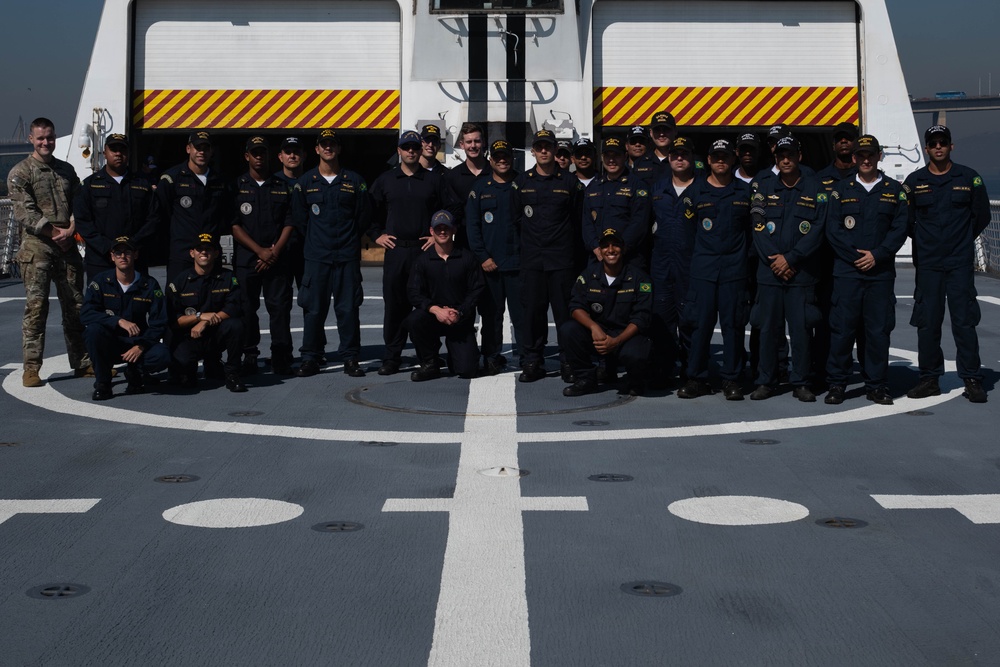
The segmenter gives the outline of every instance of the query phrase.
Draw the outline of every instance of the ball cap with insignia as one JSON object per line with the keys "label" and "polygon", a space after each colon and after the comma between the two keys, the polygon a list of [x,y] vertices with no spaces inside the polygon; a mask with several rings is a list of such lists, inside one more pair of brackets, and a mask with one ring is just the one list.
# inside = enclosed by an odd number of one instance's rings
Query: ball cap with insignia
{"label": "ball cap with insignia", "polygon": [[447,210],[440,210],[433,214],[431,221],[431,227],[434,228],[444,225],[452,229],[456,229],[456,225],[454,220],[454,216]]}
{"label": "ball cap with insignia", "polygon": [[800,152],[800,144],[798,140],[791,135],[780,137],[777,142],[775,148],[776,152],[781,151]]}
{"label": "ball cap with insignia", "polygon": [[600,239],[599,240],[599,247],[606,247],[613,242],[620,246],[624,246],[624,240],[617,230],[612,228],[608,228],[603,231]]}
{"label": "ball cap with insignia", "polygon": [[928,144],[933,137],[937,135],[942,135],[944,139],[948,144],[952,144],[952,136],[949,128],[943,125],[933,125],[924,132],[925,144]]}
{"label": "ball cap with insignia", "polygon": [[664,110],[653,114],[650,124],[651,129],[654,129],[658,127],[663,127],[676,128],[677,125],[674,116],[668,111]]}
{"label": "ball cap with insignia", "polygon": [[572,145],[571,141],[567,140],[558,140],[556,146],[557,144],[557,154],[562,153],[569,155],[572,151]]}
{"label": "ball cap with insignia", "polygon": [[855,124],[848,122],[842,122],[835,126],[833,136],[835,140],[842,136],[846,136],[849,140],[856,140],[859,135],[858,129]]}
{"label": "ball cap with insignia", "polygon": [[737,148],[744,146],[751,146],[754,148],[759,148],[760,143],[759,139],[755,133],[748,132],[746,133],[742,133],[738,135],[736,144]]}
{"label": "ball cap with insignia", "polygon": [[129,143],[126,135],[119,133],[113,133],[108,135],[105,141],[105,146],[109,147],[112,146],[121,146],[128,148]]}
{"label": "ball cap with insignia", "polygon": [[602,154],[606,152],[616,152],[625,153],[625,148],[621,139],[617,137],[608,137],[602,141],[601,148]]}
{"label": "ball cap with insignia", "polygon": [[193,146],[206,145],[211,146],[212,142],[211,137],[208,132],[202,131],[198,131],[190,134],[188,138],[188,144]]}
{"label": "ball cap with insignia", "polygon": [[505,155],[509,157],[513,156],[513,151],[508,141],[504,139],[498,139],[491,144],[490,149],[490,155],[493,157],[497,157],[501,155]]}
{"label": "ball cap with insignia", "polygon": [[329,128],[323,130],[318,134],[316,143],[319,144],[325,141],[332,141],[338,144],[340,143],[336,130]]}
{"label": "ball cap with insignia", "polygon": [[289,152],[289,149],[299,149],[301,146],[299,138],[294,136],[283,138],[280,148],[281,151]]}
{"label": "ball cap with insignia", "polygon": [[403,147],[410,144],[416,144],[419,146],[421,142],[420,134],[413,130],[407,130],[402,133],[398,141],[398,147]]}
{"label": "ball cap with insignia", "polygon": [[645,141],[646,136],[646,132],[645,128],[641,125],[633,125],[629,130],[627,134],[627,139],[630,140],[634,138],[641,138]]}
{"label": "ball cap with insignia", "polygon": [[114,244],[111,249],[112,252],[117,249],[123,247],[133,251],[137,249],[136,245],[129,236],[119,236],[115,238]]}
{"label": "ball cap with insignia", "polygon": [[694,153],[694,146],[692,141],[686,137],[678,137],[673,140],[670,147],[670,151],[678,151],[685,150]]}
{"label": "ball cap with insignia", "polygon": [[881,152],[881,147],[877,139],[873,135],[867,134],[857,139],[854,153],[868,152],[877,154]]}
{"label": "ball cap with insignia", "polygon": [[595,151],[595,145],[589,138],[581,137],[574,142],[573,147],[574,154],[580,154],[584,153],[593,154]]}
{"label": "ball cap with insignia", "polygon": [[441,130],[437,125],[431,124],[425,124],[420,131],[420,138],[425,141],[440,140],[442,136]]}
{"label": "ball cap with insignia", "polygon": [[251,153],[257,150],[261,150],[268,151],[268,146],[264,137],[257,135],[259,136],[254,136],[248,139],[245,146],[245,152]]}
{"label": "ball cap with insignia", "polygon": [[710,154],[717,153],[724,153],[728,155],[735,156],[736,152],[732,144],[729,140],[722,138],[723,139],[718,139],[713,142],[710,149]]}
{"label": "ball cap with insignia", "polygon": [[790,136],[791,132],[790,128],[786,125],[781,124],[777,124],[770,127],[767,132],[767,139],[769,143],[775,143],[783,137]]}
{"label": "ball cap with insignia", "polygon": [[555,146],[556,142],[554,133],[547,129],[541,129],[536,132],[533,137],[532,144],[533,146],[540,143],[549,143]]}
{"label": "ball cap with insignia", "polygon": [[200,233],[192,244],[192,248],[196,249],[207,245],[221,251],[221,245],[217,237],[209,233]]}

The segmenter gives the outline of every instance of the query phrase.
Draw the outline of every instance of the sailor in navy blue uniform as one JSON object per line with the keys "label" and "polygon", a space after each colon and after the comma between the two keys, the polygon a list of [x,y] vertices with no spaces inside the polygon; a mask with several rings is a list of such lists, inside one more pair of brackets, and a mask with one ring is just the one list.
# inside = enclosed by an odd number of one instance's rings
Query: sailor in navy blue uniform
{"label": "sailor in navy blue uniform", "polygon": [[819,311],[815,303],[814,288],[818,279],[815,255],[822,242],[829,198],[814,175],[803,175],[799,168],[801,156],[799,142],[788,135],[777,142],[775,153],[779,175],[763,182],[752,198],[753,241],[759,257],[757,298],[751,312],[751,322],[761,328],[760,357],[756,387],[751,396],[752,401],[771,397],[778,380],[777,339],[784,336],[786,322],[791,342],[791,358],[790,381],[794,388],[793,396],[803,402],[815,402],[815,396],[808,386],[810,368],[809,331],[819,320]]}
{"label": "sailor in navy blue uniform", "polygon": [[[304,172],[304,152],[302,143],[296,135],[283,138],[278,154],[278,158],[283,168],[275,172],[274,176],[285,181],[290,191]],[[290,262],[294,283],[297,287],[301,288],[304,265],[302,238],[296,229],[286,245],[284,252],[288,257]]]}
{"label": "sailor in navy blue uniform", "polygon": [[[87,245],[84,262],[88,279],[92,280],[98,274],[116,267],[110,258],[110,252],[118,237],[127,236],[136,248],[142,247],[155,233],[156,220],[153,214],[153,190],[148,180],[142,176],[130,174],[128,168],[129,146],[127,136],[116,133],[108,135],[104,148],[105,167],[84,179],[80,190],[72,202],[77,231]],[[145,272],[145,261],[137,257],[137,268]]]}
{"label": "sailor in navy blue uniform", "polygon": [[942,125],[934,125],[925,132],[925,150],[930,164],[908,175],[903,184],[910,202],[908,232],[913,240],[913,258],[916,271],[915,302],[910,324],[917,328],[920,382],[906,394],[911,398],[922,398],[940,394],[939,379],[944,370],[944,359],[941,347],[941,330],[946,299],[957,352],[956,360],[958,375],[965,383],[965,396],[974,403],[987,402],[987,396],[982,384],[977,326],[981,316],[975,286],[973,269],[975,240],[990,223],[990,203],[982,178],[971,168],[951,162],[953,144],[950,130]]}
{"label": "sailor in navy blue uniform", "polygon": [[229,233],[233,217],[233,193],[220,174],[210,169],[210,163],[213,153],[213,145],[208,132],[201,131],[190,134],[186,148],[188,160],[168,170],[161,175],[156,190],[158,225],[166,229],[169,240],[169,257],[167,265],[168,279],[193,265],[190,252],[190,240],[199,234],[206,233],[216,238]]}
{"label": "sailor in navy blue uniform", "polygon": [[684,193],[695,181],[692,144],[688,138],[680,137],[674,141],[668,154],[670,170],[664,178],[654,184],[650,191],[653,217],[651,244],[650,272],[654,286],[652,330],[654,345],[654,383],[665,387],[676,375],[678,359],[684,369],[690,344],[691,324],[681,319],[682,304],[688,290],[691,251],[694,238],[694,216],[683,202]]}
{"label": "sailor in navy blue uniform", "polygon": [[320,159],[319,165],[302,176],[292,190],[292,213],[295,226],[303,240],[305,265],[302,285],[297,300],[303,311],[302,363],[296,373],[300,378],[318,374],[326,340],[324,329],[332,297],[340,341],[338,352],[344,363],[344,373],[352,377],[362,377],[366,374],[360,366],[360,310],[363,300],[361,261],[361,238],[371,223],[371,204],[366,183],[357,173],[342,167],[339,159],[342,148],[336,130],[326,128],[317,137],[316,151]]}
{"label": "sailor in navy blue uniform", "polygon": [[484,273],[486,289],[480,303],[482,322],[482,354],[485,373],[495,375],[505,367],[507,360],[501,353],[503,341],[503,318],[505,307],[509,308],[510,318],[514,329],[513,354],[519,365],[523,338],[523,318],[521,302],[520,259],[520,240],[514,221],[513,180],[517,175],[513,168],[513,153],[510,144],[502,138],[492,143],[489,156],[491,172],[486,178],[476,180],[466,200],[465,218],[470,249],[480,264]]}
{"label": "sailor in navy blue uniform", "polygon": [[646,152],[640,157],[634,160],[631,171],[638,178],[644,182],[647,187],[653,186],[656,182],[669,175],[670,171],[668,156],[677,135],[677,125],[673,115],[669,111],[663,110],[653,114],[649,128],[649,134],[652,145],[652,150]]}
{"label": "sailor in navy blue uniform", "polygon": [[381,365],[378,370],[379,375],[391,375],[398,372],[407,333],[401,324],[412,308],[407,295],[407,284],[413,263],[419,255],[434,243],[427,233],[431,217],[438,210],[449,210],[454,216],[464,203],[457,202],[450,186],[446,183],[442,167],[430,172],[421,165],[421,135],[413,130],[401,133],[398,143],[399,164],[376,179],[371,188],[373,211],[368,237],[385,249],[383,268],[383,303],[384,307],[383,334],[385,346]]}
{"label": "sailor in navy blue uniform", "polygon": [[710,345],[716,322],[720,324],[723,340],[723,361],[720,373],[724,395],[727,400],[743,400],[744,394],[739,381],[743,362],[743,346],[747,316],[746,266],[750,232],[750,186],[732,175],[737,153],[732,143],[724,138],[713,142],[708,158],[710,172],[706,179],[699,180],[685,191],[683,199],[688,211],[692,212],[695,232],[690,271],[690,281],[685,303],[685,318],[694,325],[687,367],[687,382],[676,394],[681,398],[694,398],[711,393],[709,378]]}
{"label": "sailor in navy blue uniform", "polygon": [[170,350],[160,341],[167,329],[168,318],[166,297],[154,277],[137,272],[135,264],[139,251],[137,246],[127,235],[115,239],[109,254],[116,268],[100,273],[92,279],[85,293],[80,318],[85,327],[83,338],[94,367],[95,379],[93,401],[112,399],[111,381],[113,364],[124,361],[127,365],[125,373],[127,384],[125,393],[130,395],[144,392],[143,373],[155,373],[167,367],[170,361]]}
{"label": "sailor in navy blue uniform", "polygon": [[204,358],[206,364],[206,378],[214,379],[219,356],[225,350],[227,357],[221,373],[229,390],[233,392],[248,391],[239,376],[243,337],[242,312],[243,297],[234,273],[222,267],[219,259],[221,248],[216,237],[202,232],[188,249],[194,266],[176,275],[168,286],[168,304],[172,330],[171,343],[173,359],[182,385],[191,388],[197,387],[197,361]]}
{"label": "sailor in navy blue uniform", "polygon": [[831,194],[826,234],[834,253],[832,305],[829,322],[831,333],[829,357],[827,363],[827,379],[830,386],[824,403],[837,405],[843,402],[852,364],[851,352],[859,329],[865,330],[862,374],[864,379],[867,399],[883,405],[891,405],[893,401],[888,390],[888,359],[891,333],[895,325],[895,255],[905,242],[909,203],[901,185],[877,168],[883,152],[878,141],[872,134],[858,138],[854,153],[858,173],[839,182]]}
{"label": "sailor in navy blue uniform", "polygon": [[246,374],[256,374],[261,334],[258,314],[262,293],[269,320],[271,362],[274,373],[290,375],[293,348],[290,330],[290,316],[292,304],[292,276],[290,258],[284,253],[293,232],[290,189],[284,180],[268,174],[269,149],[263,136],[254,136],[247,141],[244,155],[250,170],[238,179],[236,189],[236,211],[232,232],[235,241],[233,267],[245,298],[243,307],[244,343],[243,369]]}
{"label": "sailor in navy blue uniform", "polygon": [[601,262],[592,262],[574,282],[570,304],[572,318],[559,327],[559,338],[577,380],[562,391],[565,396],[578,396],[594,392],[598,386],[598,373],[593,361],[594,357],[611,358],[626,369],[625,385],[619,392],[642,396],[646,386],[651,347],[648,335],[652,304],[652,282],[646,273],[636,266],[624,263],[626,241],[615,230],[608,228],[600,238]]}
{"label": "sailor in navy blue uniform", "polygon": [[587,186],[584,195],[582,226],[584,244],[596,261],[601,261],[600,240],[604,229],[615,228],[625,241],[626,253],[625,261],[644,267],[647,262],[649,229],[651,224],[651,201],[647,185],[627,169],[625,146],[619,137],[608,137],[602,143],[601,151],[604,173]]}
{"label": "sailor in navy blue uniform", "polygon": [[[545,378],[544,351],[548,329],[547,313],[550,305],[557,327],[570,318],[569,303],[570,292],[579,267],[582,245],[580,225],[583,186],[573,174],[559,169],[554,161],[555,137],[551,131],[543,129],[534,134],[532,149],[536,165],[514,179],[515,222],[521,239],[521,256],[522,302],[525,320],[525,339],[522,345],[524,360],[519,382],[533,382]],[[561,374],[565,382],[572,381],[570,367],[560,355]]]}

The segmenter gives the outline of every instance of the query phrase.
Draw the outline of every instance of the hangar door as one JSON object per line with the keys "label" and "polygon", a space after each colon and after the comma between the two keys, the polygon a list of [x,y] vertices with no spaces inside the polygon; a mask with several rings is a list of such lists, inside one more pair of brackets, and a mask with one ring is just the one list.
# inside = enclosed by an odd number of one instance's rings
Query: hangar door
{"label": "hangar door", "polygon": [[798,126],[826,126],[859,121],[859,69],[857,15],[855,2],[769,2],[722,0],[682,1],[596,0],[593,17],[594,126],[619,126],[648,123],[653,112],[670,109],[681,126],[760,126],[782,123]]}
{"label": "hangar door", "polygon": [[400,121],[400,22],[397,2],[390,0],[139,0],[135,3],[133,128],[149,130],[198,129],[298,129],[332,127],[347,129],[398,129]]}

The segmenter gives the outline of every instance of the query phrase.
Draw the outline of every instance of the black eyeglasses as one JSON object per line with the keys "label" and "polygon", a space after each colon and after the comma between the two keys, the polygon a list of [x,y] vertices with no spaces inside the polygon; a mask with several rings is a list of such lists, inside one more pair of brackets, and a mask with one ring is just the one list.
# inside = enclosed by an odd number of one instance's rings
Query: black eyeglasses
{"label": "black eyeglasses", "polygon": [[130,249],[123,249],[121,250],[112,250],[111,252],[112,256],[121,257],[134,255],[134,251]]}

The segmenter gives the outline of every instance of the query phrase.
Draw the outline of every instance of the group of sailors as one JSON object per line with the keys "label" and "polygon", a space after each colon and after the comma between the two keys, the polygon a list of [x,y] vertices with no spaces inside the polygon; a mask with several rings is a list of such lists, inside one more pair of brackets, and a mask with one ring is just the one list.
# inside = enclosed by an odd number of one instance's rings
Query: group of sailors
{"label": "group of sailors", "polygon": [[[911,325],[917,327],[920,379],[909,397],[936,396],[944,366],[940,340],[946,298],[958,352],[958,373],[972,402],[985,402],[975,326],[980,321],[973,274],[974,240],[989,222],[989,202],[982,180],[972,169],[951,162],[951,131],[937,124],[924,133],[929,164],[899,183],[878,168],[883,153],[877,138],[845,123],[834,128],[834,162],[818,173],[803,165],[800,141],[783,125],[714,140],[701,163],[669,111],[660,111],[648,125],[593,141],[561,142],[546,128],[531,137],[532,168],[516,173],[513,145],[501,138],[488,145],[481,126],[463,123],[456,141],[466,160],[451,170],[438,161],[443,133],[436,124],[400,133],[396,164],[369,184],[341,162],[343,146],[336,128],[315,135],[316,168],[304,171],[306,140],[287,136],[277,149],[281,170],[273,173],[268,139],[254,135],[245,144],[247,171],[233,184],[212,169],[213,139],[206,131],[188,136],[187,159],[152,182],[128,169],[129,138],[114,133],[104,142],[105,167],[79,183],[70,166],[53,157],[54,129],[45,118],[31,124],[33,154],[13,169],[7,183],[25,236],[18,256],[26,286],[24,385],[39,386],[46,309],[36,296],[56,281],[71,363],[77,374],[95,376],[94,400],[110,399],[113,366],[125,363],[126,393],[142,392],[147,375],[169,367],[176,383],[197,387],[197,362],[234,392],[247,391],[242,378],[260,371],[260,300],[269,314],[270,368],[275,374],[308,377],[321,372],[327,355],[326,319],[333,304],[344,373],[364,377],[360,354],[361,254],[364,235],[383,249],[383,351],[378,375],[399,373],[408,336],[420,362],[410,377],[417,382],[437,378],[445,366],[460,377],[500,373],[511,361],[519,366],[521,383],[545,379],[550,309],[555,320],[563,394],[579,397],[623,376],[619,391],[635,395],[674,384],[681,399],[713,394],[710,345],[717,323],[723,335],[718,377],[725,400],[743,400],[747,365],[753,401],[767,399],[786,381],[799,401],[843,402],[852,371],[855,343],[867,400],[891,405],[888,378],[889,338],[895,324],[895,254],[912,237],[917,289]],[[143,261],[153,243],[166,243],[168,286],[163,291]],[[296,368],[290,326],[294,284],[305,324]],[[232,272],[221,265],[219,236],[233,234]],[[503,356],[505,311],[513,324],[512,361]],[[82,260],[72,240],[77,233],[87,246]]]}

